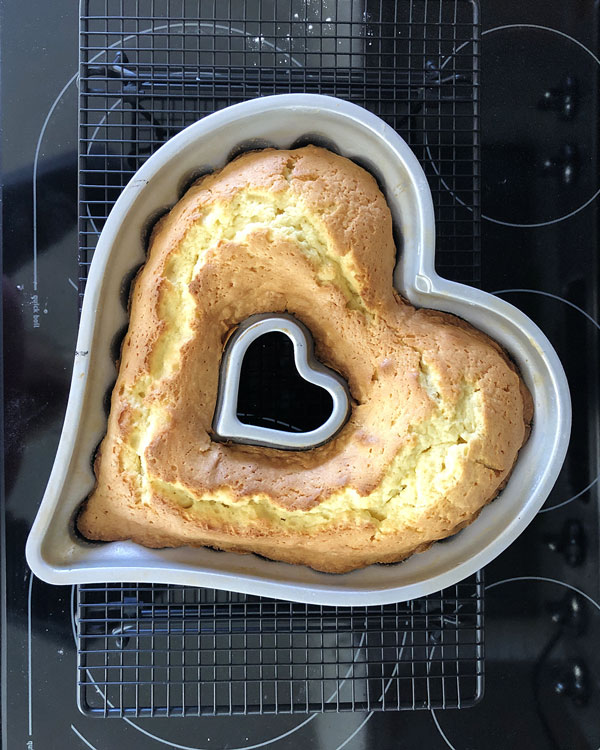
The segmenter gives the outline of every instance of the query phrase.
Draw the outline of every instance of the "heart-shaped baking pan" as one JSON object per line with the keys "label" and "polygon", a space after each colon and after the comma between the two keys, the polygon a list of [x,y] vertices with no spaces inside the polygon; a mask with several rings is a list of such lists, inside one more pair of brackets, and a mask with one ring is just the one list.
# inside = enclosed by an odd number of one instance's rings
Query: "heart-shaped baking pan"
{"label": "heart-shaped baking pan", "polygon": [[[152,582],[205,586],[299,601],[335,605],[374,605],[419,597],[454,584],[493,560],[524,530],[544,503],[559,473],[567,449],[572,415],[566,375],[553,348],[539,328],[517,308],[487,293],[440,278],[434,270],[434,212],[429,187],[417,159],[397,133],[376,116],[351,103],[320,95],[291,94],[257,99],[229,107],[203,119],[178,134],[151,156],[122,192],[104,226],[89,273],[75,355],[74,371],[64,426],[51,476],[27,545],[27,559],[36,576],[56,584],[121,581]],[[95,485],[91,459],[106,429],[105,397],[115,380],[114,341],[128,321],[122,293],[124,281],[143,260],[149,222],[174,204],[195,175],[220,167],[242,149],[269,145],[286,149],[305,142],[327,145],[373,171],[384,190],[401,242],[395,276],[396,289],[414,305],[435,308],[461,316],[502,344],[518,365],[534,400],[534,422],[530,439],[522,449],[509,482],[497,500],[485,507],[477,520],[453,538],[399,564],[373,566],[342,575],[323,574],[305,567],[269,561],[256,556],[189,548],[153,550],[128,542],[90,543],[74,531],[74,519],[80,504]]]}

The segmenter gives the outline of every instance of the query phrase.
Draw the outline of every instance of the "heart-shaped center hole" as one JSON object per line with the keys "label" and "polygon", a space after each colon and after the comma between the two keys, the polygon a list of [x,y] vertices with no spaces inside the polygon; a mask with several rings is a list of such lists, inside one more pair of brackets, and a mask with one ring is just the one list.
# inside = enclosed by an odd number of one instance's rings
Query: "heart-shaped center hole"
{"label": "heart-shaped center hole", "polygon": [[288,314],[263,314],[252,316],[242,323],[227,342],[221,362],[218,397],[213,423],[214,438],[289,450],[306,450],[322,444],[332,438],[343,426],[350,412],[350,399],[346,384],[339,375],[316,360],[313,354],[312,338],[307,328]]}
{"label": "heart-shaped center hole", "polygon": [[271,332],[263,335],[251,343],[246,352],[241,367],[237,406],[237,416],[242,423],[276,429],[288,432],[308,432],[316,429],[325,423],[330,416],[333,408],[333,400],[329,392],[305,380],[297,371],[294,359],[294,348],[291,340],[285,333]]}

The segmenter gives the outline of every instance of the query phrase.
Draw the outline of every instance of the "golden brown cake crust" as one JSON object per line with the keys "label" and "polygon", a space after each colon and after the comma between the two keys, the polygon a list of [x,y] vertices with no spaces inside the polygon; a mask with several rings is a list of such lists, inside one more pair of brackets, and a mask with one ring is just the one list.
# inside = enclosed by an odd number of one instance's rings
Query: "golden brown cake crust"
{"label": "golden brown cake crust", "polygon": [[[469,524],[505,483],[527,434],[532,410],[531,396],[498,344],[460,319],[430,310],[416,310],[402,300],[391,286],[395,255],[390,211],[374,179],[356,164],[327,150],[310,146],[294,150],[267,150],[245,154],[193,186],[154,230],[148,258],[132,292],[129,330],[124,342],[118,379],[113,392],[107,433],[96,463],[97,484],[78,517],[78,528],[86,538],[106,540],[129,539],[150,547],[190,545],[249,552],[330,572],[342,572],[373,563],[398,561]],[[351,418],[331,442],[309,451],[293,452],[216,442],[210,438],[223,344],[234,327],[253,313],[290,312],[311,329],[318,358],[347,378],[353,400]]]}

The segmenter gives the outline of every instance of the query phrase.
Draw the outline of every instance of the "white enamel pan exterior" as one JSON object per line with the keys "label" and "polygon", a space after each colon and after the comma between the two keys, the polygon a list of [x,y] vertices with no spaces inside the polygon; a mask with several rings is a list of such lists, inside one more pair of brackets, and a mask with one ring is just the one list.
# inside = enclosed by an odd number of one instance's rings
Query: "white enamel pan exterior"
{"label": "white enamel pan exterior", "polygon": [[[352,103],[320,95],[293,94],[261,98],[235,105],[202,119],[175,136],[150,157],[124,189],[105,224],[90,268],[77,344],[72,382],[63,431],[49,482],[27,544],[27,559],[35,575],[54,584],[98,582],[153,582],[204,586],[304,602],[335,605],[373,605],[418,598],[460,581],[494,559],[526,528],[543,504],[555,482],[564,459],[570,435],[571,410],[568,386],[561,363],[547,338],[533,322],[516,308],[493,295],[440,278],[434,271],[435,229],[431,195],[423,170],[405,142],[379,118]],[[534,398],[535,415],[532,433],[503,492],[472,524],[455,537],[397,565],[375,565],[344,575],[323,574],[305,567],[273,562],[255,556],[188,548],[152,550],[128,542],[88,543],[74,532],[74,519],[79,505],[93,487],[92,457],[106,429],[105,397],[116,377],[114,342],[127,323],[124,282],[144,260],[145,240],[150,219],[174,204],[195,174],[223,166],[240,147],[287,146],[312,141],[330,146],[372,170],[381,182],[402,240],[394,281],[400,293],[416,305],[447,311],[466,319],[501,343],[515,360]]]}

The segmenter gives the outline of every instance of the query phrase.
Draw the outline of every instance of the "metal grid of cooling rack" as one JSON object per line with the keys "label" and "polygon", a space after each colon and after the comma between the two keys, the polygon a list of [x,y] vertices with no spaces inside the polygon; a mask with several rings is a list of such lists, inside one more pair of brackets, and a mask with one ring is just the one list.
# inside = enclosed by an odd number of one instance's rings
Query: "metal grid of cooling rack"
{"label": "metal grid of cooling rack", "polygon": [[79,706],[86,714],[100,716],[190,716],[222,714],[294,713],[320,711],[379,710],[460,707],[471,705],[483,694],[483,587],[480,574],[443,592],[410,602],[374,607],[333,608],[284,602],[205,589],[135,584],[86,585],[79,588],[78,602]]}
{"label": "metal grid of cooling rack", "polygon": [[381,116],[404,137],[423,165],[433,193],[437,225],[437,269],[445,277],[476,285],[480,282],[480,165],[478,98],[478,24],[476,3],[466,0],[268,0],[83,0],[80,24],[80,291],[82,295],[89,265],[102,225],[119,192],[147,157],[168,138],[203,115],[230,104],[256,96],[297,91],[323,92],[350,99]]}
{"label": "metal grid of cooling rack", "polygon": [[[477,5],[467,0],[215,0],[82,0],[80,23],[80,224],[80,296],[101,228],[120,191],[146,158],[170,136],[205,114],[244,99],[267,94],[306,91],[332,94],[354,101],[381,116],[405,138],[425,169],[433,194],[437,223],[437,270],[446,277],[475,285],[480,281],[480,220]],[[331,609],[276,602],[215,591],[140,585],[78,587],[79,701],[85,713],[102,716],[190,715],[373,709],[389,710],[472,705],[483,692],[483,592],[480,576],[435,596],[405,604],[365,609]],[[259,404],[274,398],[271,380],[260,376]],[[290,425],[299,415],[284,414]]]}

